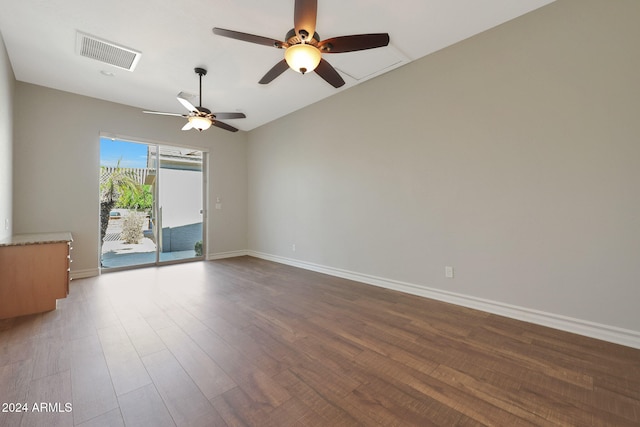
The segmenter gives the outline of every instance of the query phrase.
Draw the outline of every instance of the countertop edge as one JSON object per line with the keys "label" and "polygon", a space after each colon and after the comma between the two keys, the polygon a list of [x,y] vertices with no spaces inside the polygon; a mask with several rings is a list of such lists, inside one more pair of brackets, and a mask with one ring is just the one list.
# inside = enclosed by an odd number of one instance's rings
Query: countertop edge
{"label": "countertop edge", "polygon": [[69,243],[73,241],[73,239],[71,232],[56,232],[54,233],[39,233],[17,234],[0,240],[0,247],[15,246],[19,246],[39,244]]}

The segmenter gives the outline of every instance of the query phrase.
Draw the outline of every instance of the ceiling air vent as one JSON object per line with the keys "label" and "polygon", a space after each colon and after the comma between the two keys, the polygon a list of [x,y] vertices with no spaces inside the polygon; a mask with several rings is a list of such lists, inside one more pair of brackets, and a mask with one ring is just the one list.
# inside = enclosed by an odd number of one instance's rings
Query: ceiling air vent
{"label": "ceiling air vent", "polygon": [[79,55],[96,60],[130,71],[134,70],[141,56],[141,52],[130,49],[105,40],[100,39],[94,36],[77,31],[76,51]]}

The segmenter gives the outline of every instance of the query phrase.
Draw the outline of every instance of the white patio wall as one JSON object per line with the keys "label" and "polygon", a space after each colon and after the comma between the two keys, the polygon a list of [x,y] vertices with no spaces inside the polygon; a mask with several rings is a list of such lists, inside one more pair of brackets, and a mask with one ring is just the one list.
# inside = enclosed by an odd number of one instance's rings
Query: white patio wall
{"label": "white patio wall", "polygon": [[162,208],[162,227],[174,227],[202,222],[202,196],[203,192],[202,181],[202,173],[198,171],[181,170],[160,168],[159,175],[159,201]]}

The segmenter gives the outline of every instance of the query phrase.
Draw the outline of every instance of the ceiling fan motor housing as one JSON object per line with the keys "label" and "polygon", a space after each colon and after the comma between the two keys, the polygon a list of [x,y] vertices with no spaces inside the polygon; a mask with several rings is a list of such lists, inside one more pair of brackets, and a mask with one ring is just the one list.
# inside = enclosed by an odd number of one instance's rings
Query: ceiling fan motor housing
{"label": "ceiling fan motor housing", "polygon": [[[303,41],[299,38],[295,30],[296,29],[292,29],[287,32],[285,37],[286,43],[290,46],[298,44],[305,43],[317,46],[321,39],[316,31],[311,39],[307,36]],[[301,33],[309,34],[305,30],[302,30]]]}

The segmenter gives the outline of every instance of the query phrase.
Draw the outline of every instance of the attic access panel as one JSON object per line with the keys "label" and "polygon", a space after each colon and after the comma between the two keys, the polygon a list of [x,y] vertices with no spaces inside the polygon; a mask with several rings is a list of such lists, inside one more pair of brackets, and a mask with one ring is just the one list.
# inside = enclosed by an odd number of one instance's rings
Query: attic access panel
{"label": "attic access panel", "polygon": [[331,60],[335,67],[345,74],[357,81],[366,80],[371,77],[384,73],[409,62],[409,58],[391,44],[383,48],[350,53],[349,55],[343,55],[337,54],[332,56]]}

